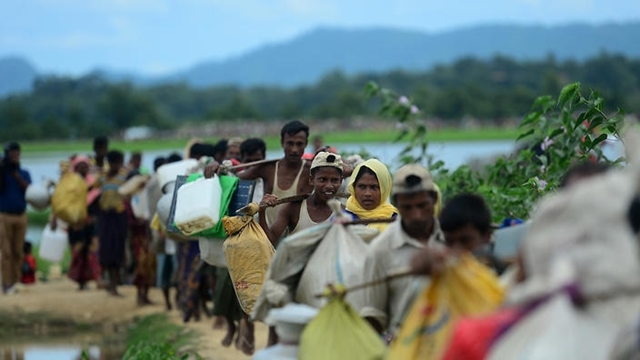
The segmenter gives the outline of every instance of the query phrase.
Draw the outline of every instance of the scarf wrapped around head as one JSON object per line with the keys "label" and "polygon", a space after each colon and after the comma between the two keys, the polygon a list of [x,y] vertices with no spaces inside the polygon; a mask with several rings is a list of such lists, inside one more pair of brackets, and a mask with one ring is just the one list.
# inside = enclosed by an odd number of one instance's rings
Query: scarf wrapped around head
{"label": "scarf wrapped around head", "polygon": [[[92,174],[88,173],[84,178],[87,185],[90,189],[87,195],[87,206],[91,205],[97,198],[101,194],[100,189],[92,187],[96,180],[96,176]],[[75,172],[78,165],[83,163],[90,167],[91,165],[91,160],[88,156],[82,155],[77,155],[71,159],[70,164],[70,170]]]}
{"label": "scarf wrapped around head", "polygon": [[[355,167],[348,186],[348,190],[351,195],[348,199],[346,205],[346,210],[351,212],[356,215],[359,219],[390,218],[399,212],[397,208],[389,203],[389,198],[391,190],[392,180],[391,174],[385,165],[377,159],[370,159]],[[376,175],[380,189],[381,201],[379,206],[371,210],[365,210],[357,200],[355,194],[355,179],[363,166],[373,171]],[[370,227],[383,231],[388,225],[388,223],[369,224]]]}

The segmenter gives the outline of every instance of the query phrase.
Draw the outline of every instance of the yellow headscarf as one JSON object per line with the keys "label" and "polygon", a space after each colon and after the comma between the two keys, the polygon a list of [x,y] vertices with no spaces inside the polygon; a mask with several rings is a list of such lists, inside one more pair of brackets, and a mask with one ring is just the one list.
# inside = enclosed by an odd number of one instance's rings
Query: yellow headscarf
{"label": "yellow headscarf", "polygon": [[[346,210],[351,212],[356,215],[359,219],[389,218],[398,213],[397,208],[389,203],[389,198],[391,190],[392,180],[391,174],[385,165],[377,159],[369,159],[356,167],[353,172],[348,186],[348,190],[351,195],[348,199],[346,205]],[[355,180],[362,167],[366,167],[372,170],[376,175],[380,187],[381,199],[380,205],[374,209],[370,210],[366,210],[360,205],[355,196]],[[389,224],[387,223],[375,223],[368,226],[383,231]]]}

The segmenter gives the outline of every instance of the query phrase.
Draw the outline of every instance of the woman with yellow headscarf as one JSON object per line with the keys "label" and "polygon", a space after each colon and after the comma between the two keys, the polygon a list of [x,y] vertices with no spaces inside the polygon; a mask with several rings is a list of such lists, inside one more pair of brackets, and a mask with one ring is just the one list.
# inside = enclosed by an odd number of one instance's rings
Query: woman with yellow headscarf
{"label": "woman with yellow headscarf", "polygon": [[[348,199],[346,205],[346,211],[356,218],[362,220],[388,218],[395,218],[399,211],[392,205],[388,201],[391,190],[392,178],[390,173],[385,164],[376,159],[369,159],[356,167],[353,172],[349,183],[348,190],[351,196]],[[377,229],[381,232],[388,226],[388,223],[373,223],[368,226]]]}

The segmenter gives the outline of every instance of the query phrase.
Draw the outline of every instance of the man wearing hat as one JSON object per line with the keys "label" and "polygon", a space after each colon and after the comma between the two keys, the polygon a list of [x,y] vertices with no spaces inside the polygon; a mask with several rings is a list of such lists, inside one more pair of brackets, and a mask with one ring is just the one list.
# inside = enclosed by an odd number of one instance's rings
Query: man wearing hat
{"label": "man wearing hat", "polygon": [[[327,202],[336,196],[342,183],[343,177],[343,163],[340,155],[327,152],[320,152],[315,157],[310,168],[309,182],[313,187],[313,192],[306,200],[285,204],[278,213],[275,221],[269,228],[265,214],[265,210],[261,210],[259,216],[260,224],[275,247],[282,235],[288,230],[289,235],[330,220],[332,210]],[[277,196],[270,194],[266,194],[261,201],[261,206],[272,206],[276,204]]]}
{"label": "man wearing hat", "polygon": [[20,168],[20,145],[14,142],[7,145],[4,150],[4,158],[0,166],[0,241],[2,252],[2,289],[5,294],[14,292],[14,285],[21,279],[21,265],[23,257],[23,246],[27,228],[26,201],[25,196],[26,190],[31,182],[30,174],[25,170]]}
{"label": "man wearing hat", "polygon": [[[393,223],[370,244],[365,264],[365,279],[370,280],[381,279],[391,274],[407,270],[413,255],[421,249],[429,247],[440,248],[444,247],[444,237],[437,219],[434,214],[434,207],[438,200],[437,190],[430,173],[425,167],[416,164],[402,166],[394,175],[391,192],[391,200],[398,210],[400,218]],[[369,304],[361,310],[361,314],[380,332],[394,328],[397,320],[409,305],[408,301],[412,287],[417,285],[424,286],[429,279],[426,277],[420,278],[405,276],[390,281],[386,283],[368,288],[365,295]]]}

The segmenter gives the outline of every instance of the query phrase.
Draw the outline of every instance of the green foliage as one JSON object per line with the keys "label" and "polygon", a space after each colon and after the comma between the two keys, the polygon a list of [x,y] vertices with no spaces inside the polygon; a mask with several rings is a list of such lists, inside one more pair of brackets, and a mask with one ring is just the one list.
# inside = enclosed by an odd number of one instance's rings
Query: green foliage
{"label": "green foliage", "polygon": [[[546,193],[556,190],[564,173],[574,163],[582,161],[596,161],[617,164],[625,159],[607,159],[600,146],[610,136],[619,138],[619,129],[623,118],[620,111],[611,114],[605,113],[604,100],[597,92],[591,91],[588,97],[583,97],[580,83],[573,83],[562,88],[557,99],[547,96],[538,97],[520,125],[518,138],[519,150],[513,154],[499,157],[492,163],[479,170],[464,165],[452,170],[440,161],[434,162],[428,154],[428,136],[425,123],[417,118],[418,112],[411,110],[414,105],[408,98],[398,96],[389,90],[370,82],[364,91],[369,95],[381,98],[381,114],[398,120],[404,126],[397,140],[409,140],[408,145],[399,156],[403,163],[419,162],[427,165],[441,188],[445,200],[458,193],[471,192],[482,194],[493,210],[494,220],[499,221],[505,217],[528,218],[535,202]],[[418,154],[412,153],[415,148],[420,150]]]}
{"label": "green foliage", "polygon": [[123,357],[124,360],[134,359],[139,360],[172,360],[201,359],[201,356],[196,352],[189,349],[194,339],[194,334],[178,325],[172,323],[166,314],[153,314],[143,318],[132,325],[128,332],[127,341],[127,349]]}
{"label": "green foliage", "polygon": [[[405,96],[399,96],[389,89],[380,87],[374,82],[369,82],[365,88],[366,95],[370,98],[379,98],[381,106],[379,112],[380,116],[396,119],[401,128],[400,132],[394,141],[406,143],[399,156],[403,163],[420,163],[426,161],[430,164],[431,160],[427,152],[427,148],[428,144],[426,122],[419,118],[420,110],[417,106],[413,104],[412,100]],[[415,148],[419,149],[418,155],[413,154]]]}

